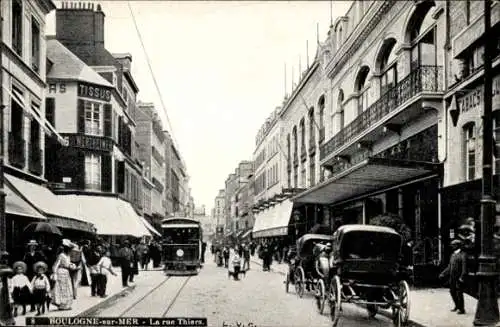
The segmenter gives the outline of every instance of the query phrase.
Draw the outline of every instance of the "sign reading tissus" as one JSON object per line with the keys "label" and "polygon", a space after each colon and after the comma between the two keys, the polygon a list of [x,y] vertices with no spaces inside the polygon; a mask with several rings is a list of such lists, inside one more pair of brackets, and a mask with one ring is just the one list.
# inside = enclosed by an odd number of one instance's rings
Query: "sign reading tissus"
{"label": "sign reading tissus", "polygon": [[78,88],[77,92],[79,97],[83,97],[109,102],[111,101],[111,95],[112,93],[110,89],[106,87],[98,85],[82,82],[78,82]]}

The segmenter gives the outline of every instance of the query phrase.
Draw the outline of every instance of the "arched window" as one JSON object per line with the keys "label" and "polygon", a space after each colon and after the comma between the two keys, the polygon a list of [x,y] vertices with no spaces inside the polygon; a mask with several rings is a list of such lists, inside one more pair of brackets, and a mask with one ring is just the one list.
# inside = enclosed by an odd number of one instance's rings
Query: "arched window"
{"label": "arched window", "polygon": [[337,111],[339,115],[340,125],[340,129],[344,128],[345,122],[345,117],[343,104],[344,100],[344,95],[343,90],[340,90],[339,93],[337,105]]}
{"label": "arched window", "polygon": [[366,88],[366,82],[369,71],[369,69],[367,66],[363,66],[360,70],[357,77],[356,82],[355,89],[358,93],[359,94],[358,99],[358,115],[360,114],[368,108],[368,88]]}
{"label": "arched window", "polygon": [[476,149],[476,144],[475,127],[474,123],[469,123],[463,126],[464,132],[464,146],[465,160],[464,160],[466,168],[466,181],[475,180],[475,171]]}
{"label": "arched window", "polygon": [[305,143],[306,145],[305,138],[305,122],[304,118],[302,118],[299,125],[300,126],[301,142],[301,148],[302,153],[305,152]]}
{"label": "arched window", "polygon": [[395,48],[396,40],[392,38],[385,40],[380,51],[377,62],[379,71],[381,75],[380,86],[381,96],[396,85],[397,81],[396,57],[394,49]]}
{"label": "arched window", "polygon": [[298,150],[297,130],[297,126],[294,126],[292,131],[293,143],[294,152],[294,156],[297,156]]}
{"label": "arched window", "polygon": [[432,17],[434,12],[430,9],[435,6],[434,1],[427,1],[421,3],[417,8],[408,26],[409,30],[408,31],[412,48],[411,53],[411,69],[412,71],[421,66],[436,66],[437,61],[436,54],[437,52],[435,19]]}
{"label": "arched window", "polygon": [[324,139],[325,135],[324,120],[325,98],[323,94],[320,98],[318,105],[319,107],[319,138],[320,144]]}
{"label": "arched window", "polygon": [[310,145],[315,144],[315,123],[316,125],[314,114],[314,107],[311,107],[308,114],[309,116],[309,135]]}
{"label": "arched window", "polygon": [[291,157],[291,138],[289,133],[287,136],[287,157],[288,163],[290,163]]}

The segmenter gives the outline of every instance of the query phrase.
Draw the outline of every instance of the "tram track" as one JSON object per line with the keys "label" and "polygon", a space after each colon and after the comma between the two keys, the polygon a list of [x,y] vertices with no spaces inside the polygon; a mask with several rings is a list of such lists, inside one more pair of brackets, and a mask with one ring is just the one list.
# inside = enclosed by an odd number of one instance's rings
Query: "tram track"
{"label": "tram track", "polygon": [[177,292],[172,300],[169,304],[166,309],[163,313],[161,317],[163,318],[166,317],[166,316],[174,304],[189,281],[191,280],[192,276],[189,276],[183,283],[179,290]]}
{"label": "tram track", "polygon": [[162,282],[150,290],[145,294],[135,301],[125,309],[122,313],[118,315],[118,317],[122,317],[128,312],[129,312],[140,303],[149,296],[164,285],[172,278],[171,276],[167,276]]}

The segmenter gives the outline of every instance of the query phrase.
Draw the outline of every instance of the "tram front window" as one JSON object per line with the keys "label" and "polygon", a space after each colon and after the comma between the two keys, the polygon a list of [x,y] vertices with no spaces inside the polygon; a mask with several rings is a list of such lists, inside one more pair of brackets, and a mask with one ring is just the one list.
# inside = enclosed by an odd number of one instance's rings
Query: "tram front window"
{"label": "tram front window", "polygon": [[168,243],[178,244],[182,244],[197,243],[199,236],[199,230],[195,228],[172,228],[165,231],[165,241]]}

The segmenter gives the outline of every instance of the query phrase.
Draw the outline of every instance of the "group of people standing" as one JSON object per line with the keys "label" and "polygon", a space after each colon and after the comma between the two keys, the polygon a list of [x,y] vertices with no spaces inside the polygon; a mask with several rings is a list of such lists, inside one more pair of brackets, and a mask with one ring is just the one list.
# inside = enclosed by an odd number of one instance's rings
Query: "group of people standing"
{"label": "group of people standing", "polygon": [[[151,259],[154,267],[159,267],[161,259],[161,250],[157,242],[147,244],[143,241],[132,243],[127,239],[121,244],[110,244],[100,239],[92,241],[86,240],[76,243],[64,238],[54,251],[49,247],[32,240],[26,245],[26,252],[21,260],[15,261],[12,265],[15,274],[9,281],[9,299],[13,309],[13,315],[26,314],[27,307],[38,315],[48,312],[52,304],[60,310],[71,310],[73,303],[77,298],[78,287],[83,286],[90,287],[91,296],[106,297],[107,284],[111,276],[118,276],[112,266],[121,266],[122,287],[127,287],[139,273],[139,264],[143,270],[147,269]],[[112,249],[115,253],[112,257]],[[21,258],[18,253],[17,257]]]}

